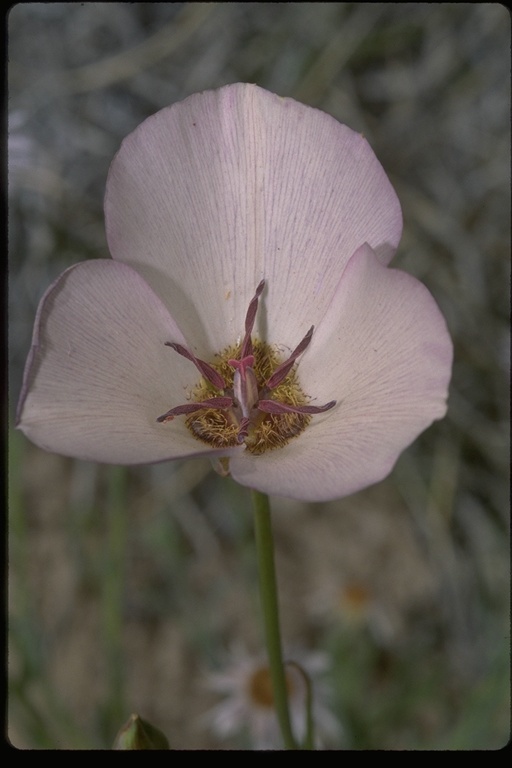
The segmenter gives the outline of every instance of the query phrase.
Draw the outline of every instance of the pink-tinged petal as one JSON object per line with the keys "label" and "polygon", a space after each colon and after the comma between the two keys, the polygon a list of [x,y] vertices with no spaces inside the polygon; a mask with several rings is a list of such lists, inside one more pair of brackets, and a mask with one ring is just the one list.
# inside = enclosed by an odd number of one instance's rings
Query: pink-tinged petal
{"label": "pink-tinged petal", "polygon": [[150,117],[125,139],[110,168],[105,205],[108,241],[113,258],[137,268],[179,320],[195,355],[206,359],[241,336],[248,304],[262,277],[267,283],[255,329],[263,339],[293,348],[312,324],[317,325],[329,306],[342,271],[356,249],[366,241],[375,249],[383,263],[389,262],[400,239],[402,225],[401,210],[395,192],[366,140],[327,114],[249,84],[236,84],[197,94]]}
{"label": "pink-tinged petal", "polygon": [[212,453],[192,436],[181,418],[168,425],[157,423],[157,418],[171,407],[186,402],[188,389],[197,382],[199,375],[193,364],[164,345],[170,341],[185,345],[186,341],[166,307],[136,271],[125,265],[108,260],[96,260],[79,264],[69,269],[48,289],[39,306],[31,350],[26,366],[17,424],[30,440],[47,450],[84,459],[110,463],[129,464],[147,463],[186,456]]}
{"label": "pink-tinged petal", "polygon": [[301,386],[313,398],[313,404],[335,399],[338,405],[324,414],[314,416],[306,430],[281,450],[254,457],[247,454],[233,458],[230,465],[233,477],[241,483],[268,493],[315,501],[331,499],[351,494],[384,478],[392,469],[400,453],[433,421],[444,417],[452,362],[452,344],[443,318],[432,296],[424,286],[408,274],[382,266],[369,246],[365,245],[355,253],[345,270],[324,320],[315,330],[311,344],[300,360],[298,369]]}

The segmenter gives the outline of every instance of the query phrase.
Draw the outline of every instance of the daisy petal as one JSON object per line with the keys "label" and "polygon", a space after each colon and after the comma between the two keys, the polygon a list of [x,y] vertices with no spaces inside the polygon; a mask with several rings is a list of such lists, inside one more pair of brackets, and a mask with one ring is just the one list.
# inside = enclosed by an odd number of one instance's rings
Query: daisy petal
{"label": "daisy petal", "polygon": [[335,398],[338,404],[324,415],[314,416],[304,433],[280,450],[278,462],[272,451],[257,457],[246,454],[230,459],[231,474],[239,482],[264,492],[308,500],[326,500],[351,494],[384,478],[392,469],[400,453],[433,421],[444,417],[452,359],[452,344],[443,318],[433,298],[424,286],[408,274],[382,266],[370,246],[364,245],[352,257],[338,285],[335,296],[323,321],[315,330],[311,345],[300,360],[298,371],[301,386],[313,399],[312,404]]}
{"label": "daisy petal", "polygon": [[249,302],[262,277],[267,281],[265,312],[257,321],[261,338],[293,347],[312,324],[318,324],[330,304],[337,281],[351,255],[364,242],[371,244],[384,264],[390,260],[401,236],[402,220],[399,202],[378,160],[364,138],[325,113],[268,92],[256,86],[242,83],[195,95],[152,116],[124,140],[109,172],[105,205],[108,242],[113,257],[136,268],[167,303],[174,316],[178,317],[195,355],[207,359],[239,337]]}
{"label": "daisy petal", "polygon": [[68,269],[48,290],[40,304],[36,320],[31,352],[26,366],[17,424],[30,440],[47,450],[84,459],[110,463],[129,464],[147,463],[186,456],[216,453],[205,448],[190,434],[183,420],[175,420],[171,426],[156,423],[160,414],[186,400],[187,388],[199,377],[192,363],[167,348],[165,344],[170,341],[185,345],[186,341],[166,307],[137,272],[125,265],[108,260],[94,260]]}

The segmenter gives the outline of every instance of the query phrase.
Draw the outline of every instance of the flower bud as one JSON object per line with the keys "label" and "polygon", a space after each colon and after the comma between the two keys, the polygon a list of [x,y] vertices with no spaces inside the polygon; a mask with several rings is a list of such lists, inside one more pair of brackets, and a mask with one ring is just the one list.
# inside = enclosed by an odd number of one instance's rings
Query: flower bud
{"label": "flower bud", "polygon": [[117,735],[113,747],[114,750],[166,750],[170,749],[169,742],[162,732],[136,714],[132,714],[126,723],[122,726]]}

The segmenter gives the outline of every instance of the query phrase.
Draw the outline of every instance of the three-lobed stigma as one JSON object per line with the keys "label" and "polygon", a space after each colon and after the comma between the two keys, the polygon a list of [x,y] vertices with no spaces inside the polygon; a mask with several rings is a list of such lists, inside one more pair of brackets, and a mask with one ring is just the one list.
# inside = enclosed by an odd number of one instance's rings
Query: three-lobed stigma
{"label": "three-lobed stigma", "polygon": [[201,374],[201,380],[191,392],[191,401],[171,409],[156,420],[161,423],[167,423],[179,415],[186,415],[186,426],[196,438],[216,449],[234,447],[245,444],[247,450],[256,455],[284,446],[290,439],[302,433],[310,422],[313,415],[330,410],[337,403],[333,400],[322,406],[310,405],[308,397],[299,386],[296,369],[296,360],[310,344],[313,333],[313,326],[287,359],[281,362],[277,351],[265,342],[251,339],[260,297],[265,285],[263,279],[259,284],[247,310],[244,339],[241,343],[223,350],[211,364],[204,362],[182,345],[170,342],[165,343],[194,364]]}

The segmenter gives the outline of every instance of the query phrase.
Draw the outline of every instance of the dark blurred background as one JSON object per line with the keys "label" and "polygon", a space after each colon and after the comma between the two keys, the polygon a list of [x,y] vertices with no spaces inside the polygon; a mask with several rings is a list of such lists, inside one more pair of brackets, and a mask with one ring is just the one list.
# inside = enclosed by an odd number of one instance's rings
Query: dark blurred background
{"label": "dark blurred background", "polygon": [[[244,80],[327,111],[367,137],[397,190],[404,213],[404,234],[394,263],[426,283],[445,315],[454,340],[455,360],[448,415],[406,450],[389,479],[353,497],[326,504],[307,505],[278,499],[273,502],[285,646],[324,653],[327,701],[339,725],[329,744],[336,749],[494,749],[508,741],[510,720],[509,521],[510,81],[510,15],[502,4],[345,3],[20,3],[8,15],[10,416],[12,421],[37,305],[48,284],[64,269],[80,260],[107,256],[102,205],[108,167],[122,139],[148,115],[194,92]],[[206,716],[220,698],[207,687],[210,674],[236,667],[235,644],[249,655],[262,652],[250,505],[246,490],[213,474],[200,460],[126,470],[77,462],[40,451],[10,429],[9,452],[9,738],[17,748],[110,748],[117,730],[133,711],[154,722],[178,749],[254,747],[245,733],[223,741]]]}

